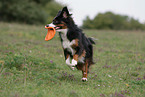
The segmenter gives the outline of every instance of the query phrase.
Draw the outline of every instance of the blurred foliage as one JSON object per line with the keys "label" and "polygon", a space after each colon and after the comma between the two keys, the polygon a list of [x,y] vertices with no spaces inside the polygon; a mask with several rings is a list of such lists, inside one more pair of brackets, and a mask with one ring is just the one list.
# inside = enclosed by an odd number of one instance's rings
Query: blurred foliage
{"label": "blurred foliage", "polygon": [[57,15],[58,11],[62,9],[63,7],[64,6],[57,2],[52,1],[54,2],[50,2],[46,4],[45,9],[42,10],[45,10],[46,13],[48,13],[48,17],[50,18],[47,19],[47,23],[50,22],[48,23],[52,22],[52,19]]}
{"label": "blurred foliage", "polygon": [[85,20],[83,22],[83,28],[90,29],[104,29],[119,30],[145,30],[145,24],[140,23],[139,21],[133,18],[123,15],[115,14],[111,12],[108,12],[104,13],[100,13],[93,18],[95,19],[90,19],[88,15]]}
{"label": "blurred foliage", "polygon": [[0,21],[14,22],[18,22],[30,24],[40,24],[48,22],[49,19],[53,20],[52,19],[53,16],[54,18],[56,11],[60,10],[61,7],[62,9],[62,5],[58,3],[53,0],[0,0]]}

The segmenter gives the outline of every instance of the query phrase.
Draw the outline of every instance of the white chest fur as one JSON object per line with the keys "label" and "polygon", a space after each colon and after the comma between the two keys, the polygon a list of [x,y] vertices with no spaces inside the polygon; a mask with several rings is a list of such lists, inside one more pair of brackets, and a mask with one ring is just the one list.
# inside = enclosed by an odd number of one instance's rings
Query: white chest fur
{"label": "white chest fur", "polygon": [[[67,37],[67,29],[63,29],[62,31],[62,28],[60,32],[62,33],[60,34],[63,41],[62,40],[62,45],[64,49],[66,49],[70,52],[71,52],[73,56],[75,53],[75,51],[72,47],[73,44],[75,44],[75,40],[69,41]],[[84,63],[84,57],[80,57],[79,59],[78,57],[78,62]],[[70,57],[67,61],[66,59],[66,63],[69,65],[71,65],[70,62]],[[74,62],[76,65],[77,63],[76,64],[72,59],[72,63],[74,66]]]}
{"label": "white chest fur", "polygon": [[74,40],[70,41],[68,40],[66,34],[67,36],[67,30],[65,31],[62,33],[61,32],[61,37],[63,41],[62,44],[63,48],[68,50],[68,51],[72,53],[73,56],[75,53],[75,51],[72,47],[72,45],[76,42]]}

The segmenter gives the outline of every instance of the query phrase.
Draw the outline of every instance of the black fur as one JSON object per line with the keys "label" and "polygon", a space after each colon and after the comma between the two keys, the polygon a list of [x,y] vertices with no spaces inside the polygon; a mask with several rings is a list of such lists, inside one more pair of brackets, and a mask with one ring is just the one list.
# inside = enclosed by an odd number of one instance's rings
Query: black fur
{"label": "black fur", "polygon": [[[64,7],[61,12],[60,10],[55,18],[54,17],[53,24],[57,24],[56,25],[61,23],[63,21],[66,25],[68,30],[67,35],[68,40],[71,41],[74,39],[79,39],[79,46],[75,48],[76,52],[77,55],[78,53],[79,57],[82,53],[84,49],[86,51],[86,55],[85,58],[89,58],[90,63],[89,65],[93,63],[94,63],[93,60],[93,48],[92,44],[96,44],[95,43],[92,38],[87,38],[84,33],[83,33],[81,29],[80,30],[74,22],[72,18],[67,9],[67,7]],[[68,53],[72,56],[70,52],[66,50],[65,48],[64,53],[66,59],[66,53]],[[63,41],[60,34],[62,33],[60,31],[59,34],[60,35],[61,41]],[[64,18],[63,14],[65,13],[67,17],[65,18]]]}
{"label": "black fur", "polygon": [[[92,38],[87,38],[84,33],[83,33],[81,29],[78,28],[78,27],[73,20],[70,13],[69,12],[67,8],[68,7],[64,7],[61,12],[60,10],[57,15],[53,20],[53,24],[57,26],[57,25],[61,28],[59,25],[60,24],[62,24],[67,27],[67,35],[66,35],[68,40],[71,42],[72,40],[76,39],[80,40],[78,41],[78,45],[74,48],[72,49],[75,49],[75,54],[78,54],[76,55],[81,56],[84,51],[85,51],[85,58],[84,62],[85,61],[87,60],[88,64],[88,67],[90,67],[90,65],[94,63],[93,60],[93,48],[92,44],[96,44],[95,43]],[[73,56],[71,52],[67,49],[64,49],[65,60],[66,58],[67,60],[67,55],[69,54],[72,59],[73,57]],[[59,32],[59,35],[62,43],[64,41],[61,36],[61,34],[63,33]],[[78,63],[77,65],[80,65],[81,69],[82,67],[85,64]]]}

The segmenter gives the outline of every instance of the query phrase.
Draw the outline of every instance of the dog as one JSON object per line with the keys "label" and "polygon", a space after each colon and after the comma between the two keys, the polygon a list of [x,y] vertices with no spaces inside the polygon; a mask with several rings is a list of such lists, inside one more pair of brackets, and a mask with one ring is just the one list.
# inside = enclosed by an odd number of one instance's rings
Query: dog
{"label": "dog", "polygon": [[87,38],[84,33],[83,33],[81,29],[79,29],[77,25],[75,23],[72,17],[70,16],[73,14],[70,14],[68,9],[69,8],[65,7],[60,11],[59,11],[55,18],[54,18],[52,23],[51,24],[47,24],[46,27],[54,27],[55,29],[59,34],[63,50],[64,50],[64,54],[66,63],[73,71],[75,67],[79,70],[82,70],[82,81],[87,81],[87,76],[89,72],[89,68],[93,63],[94,65],[93,58],[93,44],[95,44],[93,38]]}

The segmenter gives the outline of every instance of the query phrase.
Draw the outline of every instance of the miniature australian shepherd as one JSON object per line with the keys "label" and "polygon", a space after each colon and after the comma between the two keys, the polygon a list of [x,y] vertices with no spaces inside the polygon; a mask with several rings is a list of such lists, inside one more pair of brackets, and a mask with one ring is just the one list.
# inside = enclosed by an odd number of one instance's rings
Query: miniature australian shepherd
{"label": "miniature australian shepherd", "polygon": [[67,8],[68,7],[64,7],[61,11],[59,11],[55,18],[54,18],[52,23],[51,24],[47,24],[46,27],[54,27],[57,32],[59,32],[59,34],[63,50],[64,50],[64,54],[66,63],[73,71],[75,66],[78,70],[82,70],[82,81],[87,81],[87,75],[89,72],[89,67],[94,63],[93,60],[93,48],[92,44],[96,44],[95,43],[93,39],[94,38],[87,38],[84,33],[83,33],[81,29],[80,30],[74,22],[71,16],[73,14],[70,14]]}

